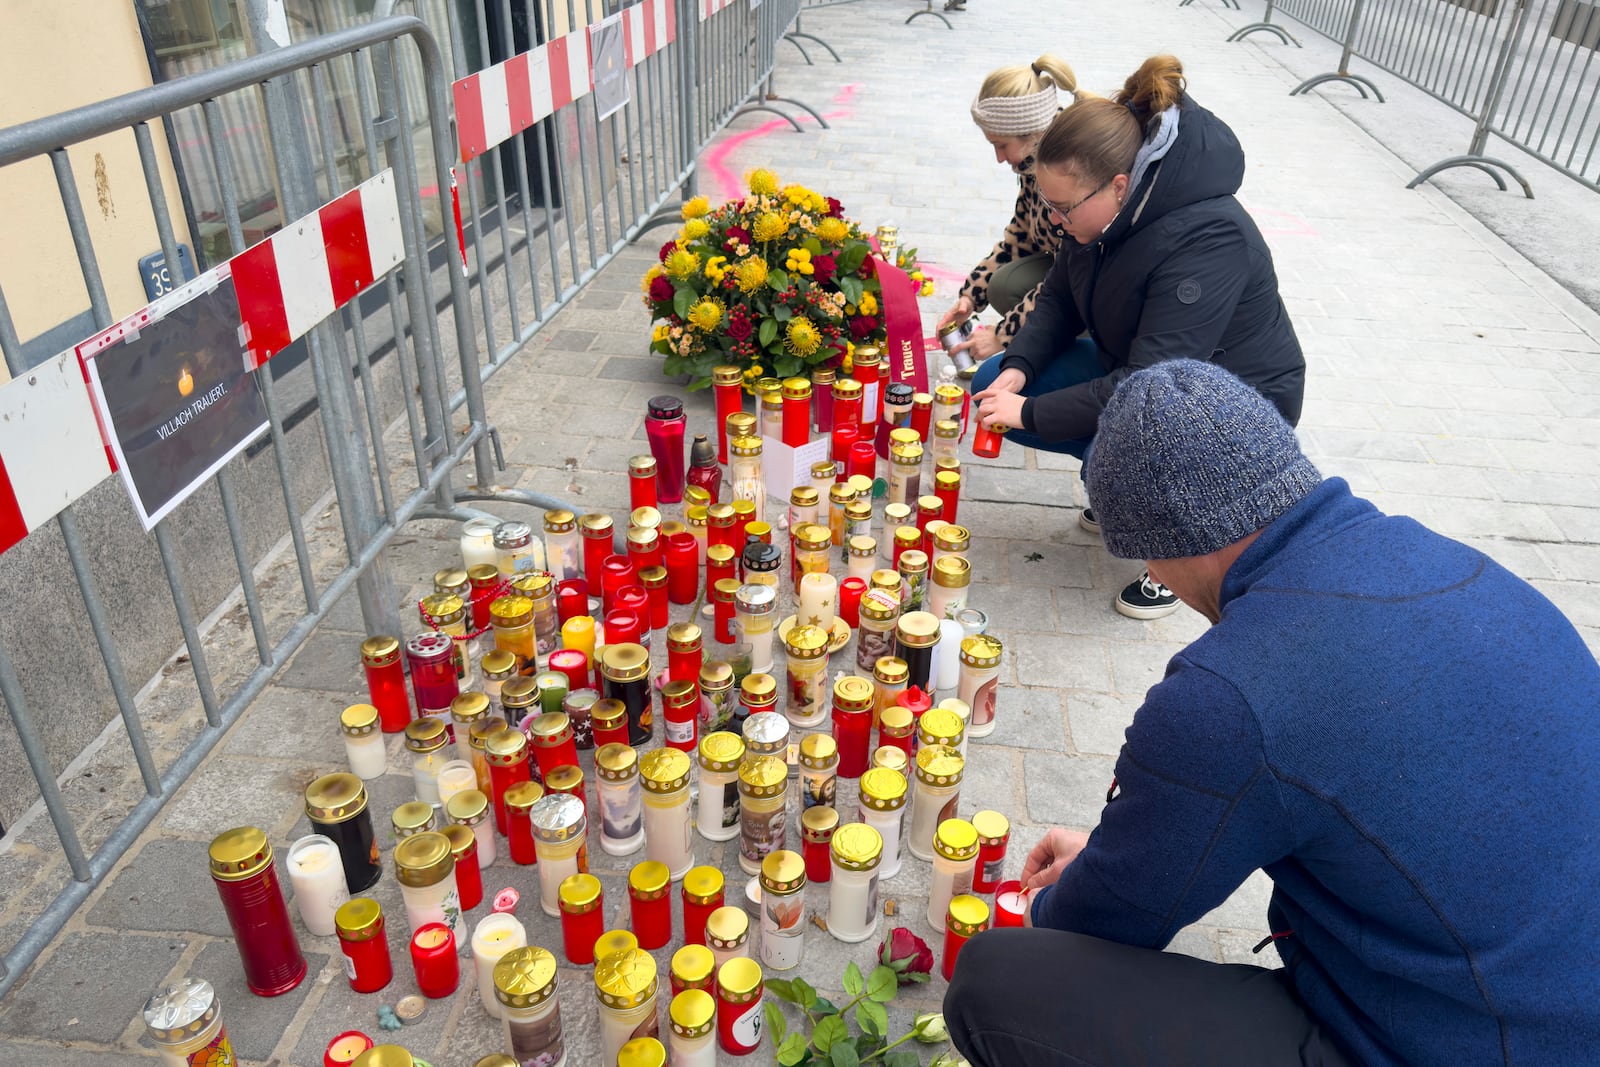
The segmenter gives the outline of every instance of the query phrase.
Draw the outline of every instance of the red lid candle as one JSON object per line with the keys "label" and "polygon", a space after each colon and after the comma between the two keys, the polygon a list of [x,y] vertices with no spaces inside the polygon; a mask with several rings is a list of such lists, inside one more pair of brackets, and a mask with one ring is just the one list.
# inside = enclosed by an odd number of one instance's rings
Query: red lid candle
{"label": "red lid candle", "polygon": [[630,458],[628,463],[630,494],[630,510],[645,507],[656,507],[658,503],[657,490],[657,462],[653,456],[639,455]]}
{"label": "red lid candle", "polygon": [[579,527],[582,540],[584,576],[591,594],[599,591],[604,560],[614,552],[614,532],[613,521],[609,515],[602,513],[587,513],[580,518]]}
{"label": "red lid candle", "polygon": [[650,567],[663,565],[662,547],[658,528],[635,528],[628,531],[627,538],[629,558],[633,561],[636,570],[641,571]]}
{"label": "red lid candle", "polygon": [[859,440],[851,445],[843,473],[847,477],[864,476],[870,478],[874,476],[877,461],[876,450],[871,440]]}
{"label": "red lid candle", "polygon": [[446,713],[459,691],[459,684],[454,660],[455,652],[454,642],[448,635],[435,631],[415,635],[407,641],[405,650],[418,714],[422,716]]}
{"label": "red lid candle", "polygon": [[519,865],[531,865],[537,862],[536,847],[531,822],[531,808],[544,794],[544,789],[538,782],[524,781],[511,786],[506,792],[504,799],[507,812],[507,833],[510,856],[513,862]]}
{"label": "red lid candle", "polygon": [[378,709],[381,731],[387,733],[401,732],[412,719],[411,705],[406,689],[405,671],[401,661],[400,645],[396,637],[379,635],[368,639],[361,645],[361,657],[369,692],[370,703]]}
{"label": "red lid candle", "polygon": [[947,912],[942,964],[942,972],[947,982],[952,980],[959,952],[970,937],[990,928],[990,911],[988,905],[976,896],[963,894],[952,899]]}
{"label": "red lid candle", "polygon": [[742,392],[743,376],[739,366],[723,365],[713,368],[713,386],[715,402],[719,462],[726,465],[728,461],[728,444],[730,436],[727,424],[728,416],[741,412],[743,399]]}
{"label": "red lid candle", "polygon": [[708,542],[711,547],[721,546],[736,547],[736,532],[737,516],[732,503],[717,503],[708,508]]}
{"label": "red lid candle", "polygon": [[557,767],[578,764],[577,749],[570,721],[565,713],[557,711],[539,715],[525,723],[525,729],[531,742],[540,780],[546,780]]}
{"label": "red lid candle", "polygon": [[604,903],[601,883],[597,877],[586,872],[567,876],[559,886],[560,921],[564,953],[572,964],[589,965],[595,961],[595,944],[604,934]]}
{"label": "red lid candle", "polygon": [[844,424],[834,426],[830,434],[831,444],[831,459],[842,469],[848,462],[852,446],[858,441],[860,431],[858,426],[854,424]]}
{"label": "red lid candle", "polygon": [[651,950],[665,946],[671,938],[670,871],[665,863],[647,860],[635,865],[630,872],[628,882],[630,905],[631,927],[642,949]]}
{"label": "red lid candle", "polygon": [[732,625],[736,611],[735,603],[740,584],[736,578],[724,578],[715,582],[712,588],[714,610],[715,636],[716,641],[723,644],[731,644],[735,642]]}
{"label": "red lid candle", "polygon": [[591,709],[591,719],[593,728],[594,746],[596,750],[608,744],[618,744],[627,745],[629,736],[627,706],[620,698],[605,698],[595,702]]}
{"label": "red lid candle", "polygon": [[662,702],[664,726],[664,739],[667,747],[693,753],[697,745],[696,731],[700,698],[698,682],[684,679],[672,679],[662,687]]}
{"label": "red lid candle", "polygon": [[557,588],[557,612],[558,624],[564,624],[568,619],[588,614],[588,582],[582,578],[566,578],[559,582]]}
{"label": "red lid candle", "polygon": [[331,1040],[324,1053],[323,1067],[346,1067],[363,1053],[373,1048],[374,1044],[369,1036],[359,1031],[351,1030],[340,1034]]}
{"label": "red lid candle", "polygon": [[454,823],[444,827],[442,831],[450,841],[454,858],[458,893],[462,910],[467,912],[482,903],[483,895],[482,876],[477,854],[477,839],[470,827]]}
{"label": "red lid candle", "polygon": [[667,631],[668,678],[674,681],[697,681],[703,665],[703,635],[700,626],[693,622],[682,622],[669,627]]}
{"label": "red lid candle", "polygon": [[725,879],[721,870],[708,864],[691,868],[682,881],[681,900],[684,923],[684,939],[686,944],[704,946],[706,942],[706,925],[711,913],[724,905]]}
{"label": "red lid candle", "polygon": [[996,891],[1004,865],[1009,837],[1009,822],[1003,814],[990,810],[976,812],[971,820],[979,835],[979,851],[972,887],[974,893],[988,894]]}
{"label": "red lid candle", "polygon": [[837,776],[848,778],[857,778],[868,769],[871,749],[872,711],[875,700],[875,687],[871,681],[857,676],[847,676],[835,682],[831,721],[832,734],[838,750]]}
{"label": "red lid candle", "polygon": [[1025,925],[1025,911],[1028,901],[1022,890],[1020,881],[1013,879],[998,883],[995,887],[994,928],[1021,927]]}
{"label": "red lid candle", "polygon": [[529,766],[526,735],[516,729],[505,729],[491,736],[485,744],[486,758],[489,765],[491,786],[491,799],[495,812],[496,827],[503,836],[509,832],[506,805],[506,792],[514,785],[532,780]]}
{"label": "red lid candle", "polygon": [[637,584],[637,573],[633,562],[629,556],[614,554],[606,557],[602,564],[601,575],[602,613],[612,610],[618,591],[624,587]]}
{"label": "red lid candle", "polygon": [[700,944],[687,944],[675,952],[671,958],[669,969],[669,979],[674,998],[686,990],[700,990],[709,993],[714,987],[716,964],[715,957],[710,949]]}
{"label": "red lid candle", "polygon": [[699,549],[695,536],[687,531],[673,534],[667,539],[664,554],[667,577],[667,594],[670,602],[676,604],[691,604],[697,597],[699,586]]}
{"label": "red lid candle", "polygon": [[861,423],[863,389],[861,383],[852,379],[836,380],[832,388],[832,404],[833,426],[836,430],[841,425],[853,425],[859,427]]}
{"label": "red lid candle", "polygon": [[830,806],[818,805],[804,809],[801,819],[802,854],[808,883],[827,882],[831,880],[832,867],[831,856],[831,842],[840,822],[837,810]]}
{"label": "red lid candle", "polygon": [[943,513],[940,517],[949,522],[954,523],[958,522],[957,516],[962,478],[959,471],[949,470],[940,470],[935,475],[935,492],[944,504]]}
{"label": "red lid candle", "polygon": [[867,581],[860,577],[850,577],[841,581],[839,588],[839,606],[838,615],[853,630],[858,628],[860,623],[859,614],[861,600],[867,589]]}
{"label": "red lid candle", "polygon": [[343,903],[335,913],[335,926],[341,952],[346,957],[345,970],[351,988],[357,993],[371,993],[385,988],[392,979],[392,961],[381,907],[376,901],[366,898],[354,898]]}
{"label": "red lid candle", "polygon": [[784,444],[792,448],[799,448],[808,443],[810,433],[812,384],[810,380],[802,377],[786,378],[782,384],[782,439]]}
{"label": "red lid candle", "polygon": [[709,595],[716,582],[725,579],[736,579],[736,551],[729,545],[712,545],[707,549],[706,570],[706,590]]}
{"label": "red lid candle", "polygon": [[634,611],[618,608],[607,612],[604,619],[604,627],[607,647],[619,644],[641,644],[642,630],[642,622],[640,616]]}
{"label": "red lid candle", "polygon": [[880,714],[879,729],[879,747],[895,747],[905,753],[908,758],[914,754],[914,723],[911,711],[903,706],[896,704],[884,709]]}
{"label": "red lid candle", "polygon": [[442,999],[454,993],[459,984],[460,970],[454,935],[450,927],[442,923],[427,923],[419,928],[411,939],[410,952],[419,990],[429,999]]}
{"label": "red lid candle", "polygon": [[916,523],[918,531],[925,534],[929,522],[943,519],[948,521],[944,513],[944,499],[936,495],[924,495],[917,498],[917,512]]}
{"label": "red lid candle", "polygon": [[764,991],[762,970],[757,962],[747,957],[735,957],[724,962],[717,970],[717,1019],[719,1042],[724,1050],[733,1055],[747,1055],[760,1045],[762,1026],[762,999]]}
{"label": "red lid candle", "polygon": [[242,826],[225,832],[214,839],[209,848],[210,872],[230,922],[248,986],[257,996],[276,996],[296,988],[304,978],[307,969],[273,864],[273,851],[262,829]]}

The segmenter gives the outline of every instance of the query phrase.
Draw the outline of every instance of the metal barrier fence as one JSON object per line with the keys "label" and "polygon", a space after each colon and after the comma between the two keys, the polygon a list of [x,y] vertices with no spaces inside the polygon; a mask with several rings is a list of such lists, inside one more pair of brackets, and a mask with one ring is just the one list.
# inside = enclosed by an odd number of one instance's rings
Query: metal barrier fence
{"label": "metal barrier fence", "polygon": [[1295,96],[1327,82],[1345,82],[1383,102],[1382,92],[1372,80],[1349,69],[1352,58],[1359,58],[1409,83],[1476,122],[1468,151],[1425,168],[1408,185],[1412,188],[1447,168],[1469,167],[1485,171],[1504,191],[1508,175],[1532,198],[1532,187],[1515,166],[1484,153],[1492,134],[1590,188],[1600,191],[1600,5],[1596,0],[1276,0],[1267,4],[1267,18],[1229,36],[1237,41],[1256,29],[1274,29],[1269,20],[1275,8],[1342,46],[1338,70],[1308,78],[1290,92]]}
{"label": "metal barrier fence", "polygon": [[[142,795],[121,811],[85,818],[64,795],[40,731],[53,713],[48,680],[18,672],[15,648],[0,640],[0,691],[71,877],[3,957],[0,996],[11,987],[343,594],[356,589],[368,633],[402,633],[384,550],[407,521],[470,516],[464,501],[491,500],[546,508],[566,505],[537,493],[497,489],[482,384],[641,231],[676,212],[667,202],[693,191],[695,154],[727,123],[751,106],[768,110],[776,50],[799,13],[801,0],[676,0],[675,43],[629,63],[629,103],[605,119],[585,93],[454,169],[461,154],[451,126],[450,81],[558,38],[547,5],[520,0],[521,24],[508,0],[476,0],[476,40],[464,36],[457,6],[426,0],[423,14],[445,18],[446,52],[420,17],[376,12],[372,21],[332,29],[313,40],[261,53],[107,101],[0,131],[0,166],[50,165],[98,329],[115,322],[74,174],[70,150],[104,135],[133,138],[142,164],[146,196],[168,264],[178,262],[179,234],[168,206],[157,139],[175,132],[188,151],[190,179],[222,233],[209,239],[226,256],[384,171],[393,174],[404,254],[398,267],[307,333],[308,374],[318,419],[307,427],[324,451],[341,545],[314,552],[304,499],[324,472],[300,463],[307,450],[286,428],[279,375],[271,362],[256,373],[268,417],[272,474],[240,454],[213,478],[247,623],[233,641],[219,640],[199,622],[214,602],[197,596],[184,560],[198,506],[187,503],[153,530],[200,716],[157,721],[171,759],[147,736],[153,720],[119,654],[119,635],[71,503],[55,519],[76,584],[60,591],[91,629]],[[19,339],[0,291],[0,347],[14,376],[26,372]],[[282,509],[266,517],[259,496],[243,499],[238,484],[275,483]],[[285,543],[287,582],[257,581],[275,557],[274,541]],[[466,255],[457,250],[451,189],[459,181]],[[451,475],[470,459],[472,489],[458,490]],[[566,0],[566,27],[588,32],[572,0]]]}

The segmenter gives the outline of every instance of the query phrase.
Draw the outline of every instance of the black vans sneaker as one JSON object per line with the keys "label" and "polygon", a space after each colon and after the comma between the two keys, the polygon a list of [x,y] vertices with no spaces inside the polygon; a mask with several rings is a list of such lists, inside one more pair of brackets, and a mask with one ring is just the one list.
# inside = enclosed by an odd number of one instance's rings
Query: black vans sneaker
{"label": "black vans sneaker", "polygon": [[1115,610],[1126,617],[1142,620],[1151,620],[1168,616],[1176,611],[1181,603],[1175,594],[1152,579],[1146,571],[1139,579],[1131,583],[1120,592],[1114,601]]}
{"label": "black vans sneaker", "polygon": [[1091,508],[1085,507],[1080,512],[1078,519],[1079,524],[1082,529],[1093,534],[1101,533],[1101,527]]}

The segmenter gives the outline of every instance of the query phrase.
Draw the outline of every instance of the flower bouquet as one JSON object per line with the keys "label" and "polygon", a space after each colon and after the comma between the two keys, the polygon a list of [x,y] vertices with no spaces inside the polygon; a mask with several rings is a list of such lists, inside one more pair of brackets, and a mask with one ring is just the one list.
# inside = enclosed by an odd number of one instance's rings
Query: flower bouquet
{"label": "flower bouquet", "polygon": [[[712,208],[704,197],[694,197],[681,207],[684,224],[677,237],[660,248],[659,261],[641,279],[645,303],[655,321],[650,350],[663,356],[663,373],[690,376],[690,390],[706,387],[717,365],[737,365],[743,372],[747,386],[759,377],[809,376],[816,367],[843,367],[856,344],[884,342],[886,333],[881,307],[881,284],[873,264],[872,249],[857,223],[845,218],[839,201],[796,184],[782,185],[770,170],[756,170],[747,176],[748,195]],[[929,296],[932,286],[915,267],[915,249],[900,249],[895,260]]]}

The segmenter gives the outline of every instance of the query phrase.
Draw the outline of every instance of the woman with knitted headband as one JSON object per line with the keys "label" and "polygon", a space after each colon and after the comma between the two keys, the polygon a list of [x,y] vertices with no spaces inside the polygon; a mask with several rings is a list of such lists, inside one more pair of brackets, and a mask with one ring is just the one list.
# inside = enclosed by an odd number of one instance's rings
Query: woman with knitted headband
{"label": "woman with knitted headband", "polygon": [[1037,291],[1066,232],[1049,218],[1049,208],[1041,196],[1034,176],[1034,150],[1059,109],[1058,90],[1074,93],[1077,81],[1071,68],[1055,55],[1043,54],[1033,64],[1002,67],[987,76],[971,109],[972,117],[994,150],[996,161],[1010,166],[1018,176],[1019,191],[1013,216],[991,254],[974,268],[960,290],[957,301],[940,319],[938,326],[961,321],[990,306],[1002,317],[994,330],[980,328],[970,341],[956,347],[965,349],[976,359],[985,359],[1004,349],[1031,309]]}
{"label": "woman with knitted headband", "polygon": [[[1216,363],[1259,390],[1292,425],[1300,414],[1306,364],[1281,297],[1270,251],[1258,229],[1235,197],[1244,175],[1244,153],[1230,128],[1188,96],[1180,62],[1170,55],[1148,59],[1112,98],[1082,98],[1055,117],[1037,147],[1035,176],[1041,198],[1072,240],[1064,242],[1028,316],[1000,358],[978,367],[972,390],[984,426],[1006,426],[1015,444],[1074,455],[1086,463],[1101,411],[1119,383],[1133,372],[1168,359],[1189,358]],[[1178,598],[1145,575],[1120,592],[1114,606],[1123,615],[1148,620],[1175,612]],[[1099,528],[1087,509],[1079,521],[1092,532]]]}

